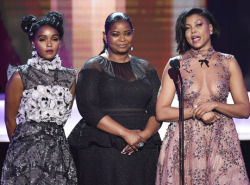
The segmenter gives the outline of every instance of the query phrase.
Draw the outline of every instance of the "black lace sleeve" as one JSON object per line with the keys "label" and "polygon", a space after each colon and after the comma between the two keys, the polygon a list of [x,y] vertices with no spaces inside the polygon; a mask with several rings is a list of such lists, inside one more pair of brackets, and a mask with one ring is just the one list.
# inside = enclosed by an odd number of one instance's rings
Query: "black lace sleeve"
{"label": "black lace sleeve", "polygon": [[158,75],[156,69],[153,69],[151,70],[146,74],[151,83],[151,84],[153,88],[153,94],[151,99],[146,108],[147,111],[150,116],[155,116],[155,109],[157,97],[160,86],[160,80]]}
{"label": "black lace sleeve", "polygon": [[95,64],[87,61],[84,66],[81,70],[79,74],[76,86],[76,101],[79,112],[84,119],[85,119],[88,125],[96,127],[100,120],[106,115],[108,115],[100,108],[99,99],[99,81],[101,73],[95,66]]}

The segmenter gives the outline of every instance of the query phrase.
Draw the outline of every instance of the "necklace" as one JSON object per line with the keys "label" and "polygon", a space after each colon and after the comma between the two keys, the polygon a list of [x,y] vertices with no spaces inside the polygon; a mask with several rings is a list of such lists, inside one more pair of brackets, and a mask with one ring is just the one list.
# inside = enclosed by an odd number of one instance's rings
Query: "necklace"
{"label": "necklace", "polygon": [[205,59],[200,59],[199,62],[201,62],[201,68],[204,62],[208,68],[209,66],[209,61],[207,60],[211,59],[212,54],[216,51],[211,47],[210,49],[209,47],[208,51],[207,49],[208,53],[206,51],[206,54],[203,53],[207,50],[201,50],[195,51],[191,49],[190,52],[190,54],[193,56],[191,57],[198,58],[198,55],[200,55]]}

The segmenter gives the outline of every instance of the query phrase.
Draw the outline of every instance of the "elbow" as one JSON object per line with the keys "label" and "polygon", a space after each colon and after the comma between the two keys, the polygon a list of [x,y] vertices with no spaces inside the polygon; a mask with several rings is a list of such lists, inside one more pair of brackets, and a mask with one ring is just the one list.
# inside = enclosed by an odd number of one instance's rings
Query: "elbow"
{"label": "elbow", "polygon": [[156,112],[156,118],[157,122],[162,122],[163,120],[160,114]]}
{"label": "elbow", "polygon": [[162,112],[160,108],[158,109],[156,109],[156,113],[155,117],[158,122],[163,122],[165,119],[165,115],[164,117],[165,113],[164,115],[163,110]]}
{"label": "elbow", "polygon": [[243,118],[248,119],[250,115],[250,104],[248,104],[247,108],[244,110],[246,110]]}
{"label": "elbow", "polygon": [[241,113],[241,118],[246,119],[248,119],[250,115],[250,107],[247,107],[244,112],[243,110]]}
{"label": "elbow", "polygon": [[250,109],[246,112],[247,113],[243,115],[243,118],[248,119],[250,115]]}

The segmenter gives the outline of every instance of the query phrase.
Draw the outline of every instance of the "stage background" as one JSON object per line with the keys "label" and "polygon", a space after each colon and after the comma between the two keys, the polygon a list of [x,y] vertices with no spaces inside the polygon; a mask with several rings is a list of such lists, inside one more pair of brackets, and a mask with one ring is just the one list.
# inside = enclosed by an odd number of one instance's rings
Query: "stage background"
{"label": "stage background", "polygon": [[[132,20],[135,29],[134,46],[134,50],[131,54],[145,59],[151,62],[156,68],[160,77],[169,58],[176,55],[175,49],[176,47],[174,30],[176,18],[183,9],[191,7],[205,7],[213,13],[221,28],[221,36],[213,45],[216,50],[234,55],[240,64],[248,91],[250,91],[250,68],[248,55],[250,47],[250,13],[249,9],[250,5],[250,0],[231,1],[225,0],[128,0],[41,0],[0,0],[0,37],[1,41],[0,50],[0,94],[0,168],[4,159],[8,144],[8,140],[4,123],[4,91],[7,81],[6,71],[9,64],[16,65],[21,64],[25,64],[30,56],[31,47],[28,41],[27,35],[21,31],[20,24],[21,18],[27,14],[32,14],[39,17],[50,10],[58,11],[64,14],[65,22],[65,31],[64,42],[60,50],[60,57],[62,58],[64,66],[74,68],[79,71],[86,60],[97,55],[103,49],[102,35],[105,19],[109,14],[115,11],[121,11],[127,13]],[[247,168],[249,174],[250,164],[249,154],[250,152],[250,120],[236,119],[236,124]],[[75,104],[74,105],[72,115],[64,128],[67,136],[80,118]],[[165,123],[159,133],[163,136],[167,127],[167,123]]]}

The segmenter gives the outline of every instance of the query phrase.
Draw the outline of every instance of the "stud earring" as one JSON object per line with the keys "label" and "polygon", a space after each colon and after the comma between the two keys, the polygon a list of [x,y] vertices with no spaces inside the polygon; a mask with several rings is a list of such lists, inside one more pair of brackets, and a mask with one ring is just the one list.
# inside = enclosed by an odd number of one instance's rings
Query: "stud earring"
{"label": "stud earring", "polygon": [[132,45],[130,49],[132,52],[134,49]]}
{"label": "stud earring", "polygon": [[211,31],[210,34],[211,35],[214,33]]}

